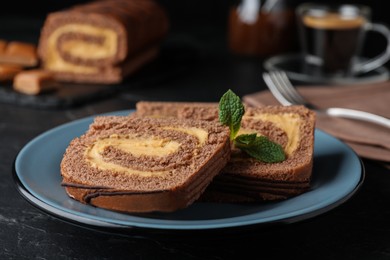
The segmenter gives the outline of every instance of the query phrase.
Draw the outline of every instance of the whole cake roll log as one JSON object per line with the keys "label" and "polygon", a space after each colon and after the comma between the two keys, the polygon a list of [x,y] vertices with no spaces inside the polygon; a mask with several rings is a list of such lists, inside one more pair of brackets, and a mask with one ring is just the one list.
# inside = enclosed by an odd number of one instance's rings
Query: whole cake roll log
{"label": "whole cake roll log", "polygon": [[157,3],[151,0],[103,0],[75,6],[69,9],[49,14],[42,29],[38,49],[38,53],[44,68],[53,72],[58,80],[85,83],[119,83],[123,78],[154,58],[157,54],[159,45],[166,34],[169,26],[166,13]]}

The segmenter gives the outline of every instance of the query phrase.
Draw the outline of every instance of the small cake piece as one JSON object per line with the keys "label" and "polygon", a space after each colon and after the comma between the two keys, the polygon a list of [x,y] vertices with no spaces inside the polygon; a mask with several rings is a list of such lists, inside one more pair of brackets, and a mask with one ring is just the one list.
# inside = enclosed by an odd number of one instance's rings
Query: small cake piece
{"label": "small cake piece", "polygon": [[31,70],[23,71],[17,74],[14,79],[13,86],[14,90],[18,92],[30,95],[38,95],[38,94],[56,89],[58,85],[57,84],[53,76],[50,72],[43,70],[37,69],[35,70]]}
{"label": "small cake piece", "polygon": [[7,41],[0,39],[0,55],[2,55],[5,51],[7,45]]}
{"label": "small cake piece", "polygon": [[6,64],[0,64],[0,81],[8,81],[13,80],[13,79],[17,73],[21,72],[23,69],[24,68],[18,65]]}
{"label": "small cake piece", "polygon": [[112,210],[127,212],[149,212],[154,211],[171,212],[186,207],[198,199],[212,180],[226,164],[230,157],[230,150],[229,129],[217,122],[169,119],[145,118],[122,116],[98,116],[85,134],[78,138],[72,140],[65,153],[61,165],[61,174],[63,178],[63,183],[69,196],[83,203]]}
{"label": "small cake piece", "polygon": [[37,55],[36,46],[33,44],[23,42],[19,42],[15,41],[9,42],[2,40],[0,40],[0,63],[12,64],[19,65],[25,67],[32,67],[38,65],[38,59]]}
{"label": "small cake piece", "polygon": [[[302,106],[270,106],[257,108],[247,107],[241,122],[241,129],[237,135],[255,133],[266,136],[283,147],[287,157],[285,161],[278,163],[265,163],[258,161],[239,150],[233,147],[231,159],[221,172],[213,181],[202,196],[202,200],[226,202],[235,202],[273,200],[285,199],[306,192],[310,187],[313,159],[315,119],[315,113]],[[143,102],[137,103],[136,116],[173,117],[184,119],[218,121],[218,103],[210,104],[179,102]]]}

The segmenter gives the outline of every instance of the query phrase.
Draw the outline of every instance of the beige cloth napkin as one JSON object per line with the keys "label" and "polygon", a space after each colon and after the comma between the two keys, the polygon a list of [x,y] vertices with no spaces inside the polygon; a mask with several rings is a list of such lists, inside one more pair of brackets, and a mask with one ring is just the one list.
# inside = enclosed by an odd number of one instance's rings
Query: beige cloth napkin
{"label": "beige cloth napkin", "polygon": [[[390,81],[381,83],[356,85],[308,86],[301,86],[297,87],[301,94],[311,102],[321,107],[339,107],[363,110],[390,118]],[[356,120],[332,117],[317,114],[317,120],[316,127],[342,140],[350,146],[356,153],[362,157],[386,162],[390,162],[390,131],[388,128],[373,124]],[[279,103],[269,91],[261,91],[243,97],[243,101],[248,105],[252,106],[275,105]]]}

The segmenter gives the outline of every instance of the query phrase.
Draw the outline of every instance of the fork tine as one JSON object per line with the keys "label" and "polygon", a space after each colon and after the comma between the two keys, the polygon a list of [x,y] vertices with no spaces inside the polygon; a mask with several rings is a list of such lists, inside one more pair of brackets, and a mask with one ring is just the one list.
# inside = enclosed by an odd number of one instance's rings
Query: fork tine
{"label": "fork tine", "polygon": [[273,95],[282,105],[287,106],[291,105],[291,102],[285,98],[279,90],[279,87],[276,86],[277,83],[278,85],[277,81],[274,80],[270,73],[265,73],[267,72],[263,73],[263,78],[267,86]]}
{"label": "fork tine", "polygon": [[279,74],[278,71],[272,71],[271,73],[270,71],[270,76],[273,81],[275,84],[275,86],[283,97],[287,100],[289,101],[290,105],[292,104],[296,104],[297,101],[296,101],[294,97],[289,90],[285,85],[284,81]]}
{"label": "fork tine", "polygon": [[306,102],[306,101],[300,94],[292,84],[288,78],[286,73],[282,71],[276,71],[277,74],[280,79],[281,84],[283,87],[285,91],[289,93],[289,97],[295,101],[293,103],[301,104],[305,104]]}

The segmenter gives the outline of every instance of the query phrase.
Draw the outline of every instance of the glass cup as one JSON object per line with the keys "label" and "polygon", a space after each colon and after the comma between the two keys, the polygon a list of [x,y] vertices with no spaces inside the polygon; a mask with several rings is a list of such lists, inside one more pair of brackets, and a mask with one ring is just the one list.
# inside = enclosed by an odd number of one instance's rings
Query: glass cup
{"label": "glass cup", "polygon": [[[297,7],[298,24],[302,49],[307,72],[315,75],[326,76],[352,76],[372,71],[386,63],[390,58],[390,31],[384,24],[370,23],[370,8],[366,6],[356,5],[342,5],[332,6],[321,4],[305,3]],[[387,47],[385,51],[376,57],[363,61],[359,58],[365,37],[366,31],[374,31],[383,35],[387,41]]]}

